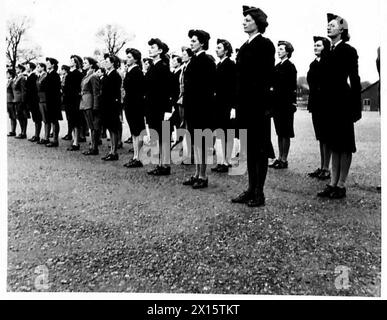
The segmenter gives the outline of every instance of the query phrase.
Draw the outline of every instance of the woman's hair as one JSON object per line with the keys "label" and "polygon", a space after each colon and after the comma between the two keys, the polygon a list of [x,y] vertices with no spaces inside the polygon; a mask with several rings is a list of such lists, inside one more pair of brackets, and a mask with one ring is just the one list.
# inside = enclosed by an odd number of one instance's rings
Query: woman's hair
{"label": "woman's hair", "polygon": [[168,53],[169,49],[168,45],[160,40],[159,38],[152,38],[148,41],[148,45],[152,46],[152,45],[156,44],[159,49],[161,49],[162,53],[161,51],[160,57],[162,61],[169,65],[169,57],[167,53]]}
{"label": "woman's hair", "polygon": [[188,33],[188,37],[191,38],[194,36],[196,36],[198,40],[202,45],[203,50],[208,50],[209,46],[210,34],[203,30],[198,30],[190,29]]}
{"label": "woman's hair", "polygon": [[74,60],[76,65],[76,69],[81,69],[83,66],[83,62],[80,56],[76,55],[72,55],[71,54],[70,59],[73,59]]}
{"label": "woman's hair", "polygon": [[58,69],[58,60],[54,59],[56,58],[47,57],[46,60],[47,61],[48,61],[52,64],[54,72],[55,70],[55,73]]}
{"label": "woman's hair", "polygon": [[36,64],[32,62],[29,62],[25,64],[30,66],[28,67],[32,70],[35,70],[36,66]]}
{"label": "woman's hair", "polygon": [[67,72],[68,74],[70,70],[70,67],[67,65],[62,65],[61,68],[61,70],[63,70]]}
{"label": "woman's hair", "polygon": [[341,40],[344,42],[346,42],[350,40],[350,36],[348,30],[349,29],[343,29],[342,33],[341,34]]}
{"label": "woman's hair", "polygon": [[151,66],[153,66],[153,60],[152,59],[147,57],[148,58],[143,58],[143,60],[142,60],[144,64],[147,63]]}
{"label": "woman's hair", "polygon": [[127,48],[126,50],[126,54],[128,54],[130,53],[133,57],[137,64],[140,68],[141,70],[142,68],[142,56],[140,51],[134,48]]}
{"label": "woman's hair", "polygon": [[45,72],[47,69],[47,67],[45,63],[39,63],[37,64],[44,69]]}
{"label": "woman's hair", "polygon": [[233,53],[233,49],[231,43],[228,41],[224,39],[218,39],[217,42],[217,44],[222,44],[224,48],[224,49],[227,53],[226,54],[227,57],[231,57],[232,53]]}
{"label": "woman's hair", "polygon": [[190,48],[185,46],[184,45],[181,49],[182,53],[183,52],[185,51],[190,58],[194,55],[194,54]]}
{"label": "woman's hair", "polygon": [[98,70],[98,64],[96,60],[94,58],[90,57],[84,57],[85,60],[87,60],[91,67],[91,69],[95,70],[94,71]]}
{"label": "woman's hair", "polygon": [[314,42],[315,44],[317,41],[321,41],[324,47],[321,53],[321,57],[326,57],[330,51],[330,47],[331,45],[330,40],[324,37],[316,36],[314,38],[313,36]]}
{"label": "woman's hair", "polygon": [[175,59],[176,57],[176,60],[181,66],[182,62],[182,58],[178,55],[176,54],[172,54],[172,59]]}
{"label": "woman's hair", "polygon": [[109,60],[113,65],[114,69],[118,69],[120,67],[121,63],[120,59],[115,55],[111,54],[104,54],[104,59],[109,59]]}
{"label": "woman's hair", "polygon": [[106,73],[106,72],[105,68],[101,67],[99,67],[98,66],[97,71],[100,70],[103,75],[107,74]]}

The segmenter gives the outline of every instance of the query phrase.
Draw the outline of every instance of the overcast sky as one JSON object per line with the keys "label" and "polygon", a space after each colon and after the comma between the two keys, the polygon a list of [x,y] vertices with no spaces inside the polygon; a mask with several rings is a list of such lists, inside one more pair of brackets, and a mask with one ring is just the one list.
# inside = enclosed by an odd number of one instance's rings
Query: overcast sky
{"label": "overcast sky", "polygon": [[276,44],[278,40],[286,40],[291,42],[295,49],[292,59],[296,66],[299,76],[305,75],[314,56],[313,51],[313,35],[326,35],[326,13],[331,12],[342,16],[348,21],[351,38],[350,43],[358,50],[360,75],[363,81],[377,81],[378,75],[375,65],[376,51],[380,41],[381,33],[380,0],[355,1],[351,0],[323,0],[319,1],[303,0],[275,0],[246,1],[238,0],[229,1],[221,0],[104,0],[5,0],[6,19],[18,15],[27,15],[33,19],[33,27],[29,30],[28,38],[42,47],[44,55],[56,57],[60,63],[67,64],[71,54],[77,54],[82,56],[91,55],[99,45],[96,39],[95,34],[98,28],[108,23],[115,23],[123,26],[127,32],[135,34],[135,39],[127,45],[141,50],[145,57],[147,53],[147,41],[152,37],[158,37],[168,44],[172,51],[177,51],[181,46],[189,44],[187,34],[190,28],[207,30],[211,36],[209,53],[215,55],[216,38],[224,38],[229,40],[235,48],[240,47],[247,38],[243,31],[242,25],[243,17],[241,13],[243,4],[260,7],[268,16],[269,26],[265,35]]}

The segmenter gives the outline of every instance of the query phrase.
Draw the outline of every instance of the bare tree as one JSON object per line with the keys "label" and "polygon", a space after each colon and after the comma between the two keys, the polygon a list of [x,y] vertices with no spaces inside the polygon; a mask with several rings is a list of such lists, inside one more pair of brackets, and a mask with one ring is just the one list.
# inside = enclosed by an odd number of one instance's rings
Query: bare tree
{"label": "bare tree", "polygon": [[37,45],[26,48],[20,48],[18,55],[20,60],[25,63],[27,63],[42,57],[42,51],[41,46]]}
{"label": "bare tree", "polygon": [[19,54],[20,45],[23,38],[24,38],[27,31],[31,25],[31,21],[25,16],[17,17],[7,22],[6,41],[6,55],[12,68],[15,70],[16,65]]}
{"label": "bare tree", "polygon": [[107,24],[107,25],[99,29],[96,35],[97,38],[104,43],[105,48],[108,53],[111,54],[117,55],[118,53],[127,43],[135,38],[135,34],[128,34],[121,26],[117,25]]}

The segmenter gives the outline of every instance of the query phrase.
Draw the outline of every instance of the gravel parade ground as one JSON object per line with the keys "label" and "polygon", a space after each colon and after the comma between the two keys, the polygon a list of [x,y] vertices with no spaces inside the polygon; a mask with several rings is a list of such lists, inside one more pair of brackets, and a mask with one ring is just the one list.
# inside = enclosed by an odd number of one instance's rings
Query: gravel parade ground
{"label": "gravel parade ground", "polygon": [[[306,110],[298,110],[295,115],[295,135],[290,149],[288,169],[280,170],[269,169],[265,190],[266,206],[261,208],[250,208],[244,205],[231,204],[229,200],[247,187],[247,173],[242,176],[209,173],[209,185],[208,189],[194,190],[180,183],[194,171],[194,166],[172,165],[172,175],[165,177],[154,177],[146,174],[149,166],[137,169],[128,169],[123,166],[131,157],[128,143],[119,151],[120,161],[105,162],[100,159],[108,151],[108,142],[104,139],[98,156],[84,156],[81,152],[88,149],[89,137],[78,152],[65,151],[70,142],[61,140],[58,148],[48,148],[23,140],[8,138],[8,267],[7,290],[13,292],[47,291],[54,292],[104,292],[242,294],[380,296],[381,244],[381,160],[380,114],[375,112],[363,112],[363,118],[355,126],[358,150],[355,154],[347,183],[347,198],[340,200],[319,199],[316,195],[327,183],[306,176],[319,166],[318,144],[315,138],[310,115]],[[65,136],[67,122],[62,120],[60,137]],[[28,139],[33,135],[33,122],[29,120]],[[277,151],[277,139],[273,128],[272,142]],[[128,128],[125,122],[123,140],[128,137]]]}

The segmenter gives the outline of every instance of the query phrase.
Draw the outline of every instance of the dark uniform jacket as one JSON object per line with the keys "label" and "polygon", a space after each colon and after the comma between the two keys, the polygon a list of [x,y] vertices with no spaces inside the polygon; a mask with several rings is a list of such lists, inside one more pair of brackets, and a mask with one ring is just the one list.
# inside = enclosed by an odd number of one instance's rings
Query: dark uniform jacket
{"label": "dark uniform jacket", "polygon": [[361,87],[360,78],[358,72],[358,58],[357,51],[351,46],[345,42],[341,42],[328,54],[327,69],[329,80],[327,83],[327,94],[328,100],[326,111],[329,118],[329,129],[327,139],[327,144],[334,152],[356,152],[354,128],[353,123],[357,121],[361,118],[362,105],[361,104]]}
{"label": "dark uniform jacket", "polygon": [[144,77],[143,73],[139,67],[135,66],[128,72],[127,72],[123,81],[123,87],[125,91],[124,102],[123,100],[125,110],[130,110],[130,112],[135,112],[143,110],[144,104],[144,93],[145,89],[144,84]]}
{"label": "dark uniform jacket", "polygon": [[214,129],[214,112],[215,92],[216,70],[216,65],[213,58],[202,51],[199,55],[192,57],[190,62],[187,66],[184,76],[184,90],[183,103],[185,110],[185,117],[187,124],[189,130],[198,129]]}
{"label": "dark uniform jacket", "polygon": [[38,105],[39,101],[37,83],[38,76],[33,72],[27,77],[26,84],[26,102],[30,110],[34,108]]}
{"label": "dark uniform jacket", "polygon": [[61,82],[60,77],[56,71],[52,69],[52,71],[47,73],[46,80],[46,93],[47,115],[49,121],[53,121],[62,120],[61,105]]}
{"label": "dark uniform jacket", "polygon": [[156,63],[155,65],[151,66],[145,76],[145,93],[146,115],[148,119],[158,118],[162,116],[166,112],[171,112],[171,73],[169,67],[167,63],[161,60]]}
{"label": "dark uniform jacket", "polygon": [[328,59],[328,77],[329,75],[328,88],[329,99],[332,103],[330,108],[333,114],[344,118],[350,117],[354,122],[360,119],[362,107],[361,102],[361,84],[358,72],[358,58],[357,51],[351,46],[345,42],[341,42],[330,53]]}
{"label": "dark uniform jacket", "polygon": [[119,118],[122,110],[121,105],[121,91],[122,79],[118,72],[114,69],[109,73],[104,76],[102,80],[101,93],[101,106],[102,122],[104,126],[110,130],[118,130],[121,123]]}
{"label": "dark uniform jacket", "polygon": [[293,63],[288,59],[283,62],[276,65],[274,70],[273,77],[273,92],[274,114],[287,114],[296,111],[296,107],[297,77],[297,71]]}
{"label": "dark uniform jacket", "polygon": [[63,104],[66,106],[73,106],[77,108],[78,110],[79,106],[79,103],[81,95],[81,84],[83,76],[81,72],[79,70],[75,69],[75,70],[69,72],[66,77],[64,82],[63,91]]}
{"label": "dark uniform jacket", "polygon": [[226,121],[230,119],[230,113],[231,109],[235,107],[236,89],[236,67],[234,61],[227,57],[226,59],[218,63],[216,71],[216,78],[215,89],[216,101],[215,118],[218,119],[217,123],[220,128],[227,129],[228,121]]}
{"label": "dark uniform jacket", "polygon": [[257,35],[251,42],[247,42],[241,46],[236,59],[237,75],[237,102],[236,115],[239,128],[243,128],[248,129],[248,137],[254,138],[254,147],[271,157],[275,156],[271,142],[271,138],[270,119],[269,115],[271,107],[270,94],[270,89],[272,82],[275,60],[275,48],[272,42],[261,35]]}
{"label": "dark uniform jacket", "polygon": [[101,95],[101,104],[104,111],[121,111],[121,90],[122,78],[114,68],[110,73],[106,74],[102,80]]}
{"label": "dark uniform jacket", "polygon": [[327,68],[326,61],[322,58],[319,60],[321,61],[315,60],[310,64],[309,70],[307,74],[307,80],[309,87],[309,93],[308,104],[307,108],[309,112],[315,113],[319,113],[323,110],[326,105],[327,101],[327,96],[326,87],[328,79],[327,74]]}

